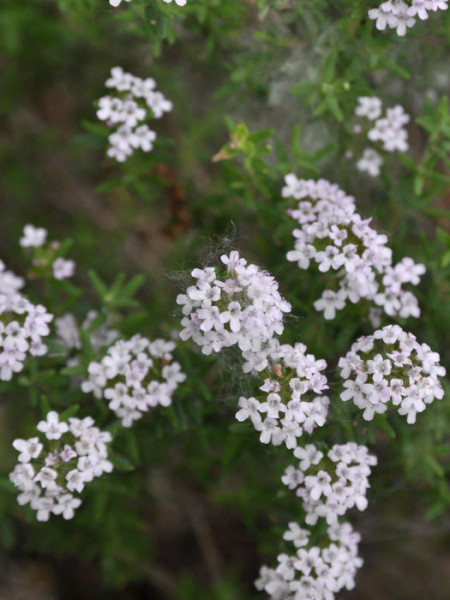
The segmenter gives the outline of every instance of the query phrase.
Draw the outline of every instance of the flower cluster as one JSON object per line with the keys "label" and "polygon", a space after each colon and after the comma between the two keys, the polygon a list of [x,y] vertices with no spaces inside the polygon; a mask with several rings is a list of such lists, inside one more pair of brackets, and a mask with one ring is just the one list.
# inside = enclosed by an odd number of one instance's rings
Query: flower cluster
{"label": "flower cluster", "polygon": [[64,250],[59,242],[55,241],[47,243],[47,230],[28,224],[24,228],[22,237],[19,242],[21,246],[29,251],[32,257],[32,268],[37,275],[50,275],[56,279],[60,280],[72,277],[75,271],[75,262],[69,259],[65,259],[61,254]]}
{"label": "flower cluster", "polygon": [[308,444],[303,447],[297,447],[294,451],[294,455],[300,461],[297,469],[291,465],[286,470],[281,481],[291,489],[296,489],[298,496],[302,499],[303,507],[307,514],[305,520],[310,525],[314,525],[319,518],[325,518],[328,524],[334,524],[349,509],[355,506],[360,510],[365,510],[368,504],[366,494],[369,485],[368,478],[371,472],[371,466],[378,464],[375,456],[369,454],[366,446],[362,446],[350,442],[345,444],[332,446],[325,455],[313,444]]}
{"label": "flower cluster", "polygon": [[151,78],[143,79],[126,72],[120,67],[113,67],[111,71],[111,76],[105,83],[106,87],[115,91],[113,95],[109,95],[99,98],[97,116],[101,121],[105,121],[109,127],[116,127],[115,131],[109,135],[110,146],[106,154],[122,163],[139,148],[145,152],[151,151],[157,134],[149,128],[145,121],[151,118],[160,119],[163,114],[172,110],[172,103],[164,97],[162,93],[155,89],[157,83]]}
{"label": "flower cluster", "polygon": [[326,290],[314,304],[316,310],[323,311],[325,319],[334,319],[337,310],[343,309],[347,301],[355,303],[363,298],[372,302],[390,316],[418,317],[420,313],[417,300],[412,293],[403,289],[403,284],[417,285],[426,268],[409,258],[405,258],[399,263],[393,266],[391,249],[387,245],[387,236],[376,232],[370,225],[370,219],[364,219],[355,212],[354,198],[345,194],[339,187],[324,180],[299,180],[293,173],[285,177],[286,184],[282,191],[283,197],[292,197],[300,201],[296,210],[288,210],[288,214],[301,226],[294,230],[295,249],[287,253],[287,259],[298,264],[301,269],[307,269],[312,261],[316,262],[320,272],[337,271],[339,288],[335,290]]}
{"label": "flower cluster", "polygon": [[[187,0],[164,0],[163,1],[170,4],[174,1],[177,6],[185,6],[187,2]],[[110,0],[109,0],[109,4],[114,7],[119,7],[123,0]],[[129,2],[132,0],[124,0],[125,2]]]}
{"label": "flower cluster", "polygon": [[151,341],[139,335],[136,335],[129,340],[119,340],[109,348],[104,358],[99,362],[91,362],[88,367],[89,379],[82,383],[82,390],[87,393],[92,392],[98,398],[103,398],[108,401],[108,406],[121,420],[123,427],[130,427],[133,422],[141,418],[149,409],[158,405],[169,406],[172,401],[172,396],[179,383],[185,380],[186,376],[181,370],[180,364],[172,360],[172,352],[175,347],[174,342],[158,339]]}
{"label": "flower cluster", "polygon": [[[276,340],[272,340],[267,350],[260,353],[255,353],[251,356],[264,356],[264,363],[253,364],[263,381],[263,385],[259,386],[260,393],[255,397],[240,397],[239,402],[240,409],[236,414],[236,420],[241,421],[250,419],[256,430],[260,432],[260,441],[266,444],[270,442],[275,445],[285,444],[287,448],[296,448],[298,439],[304,432],[311,433],[315,427],[324,425],[327,416],[329,401],[328,397],[318,395],[328,387],[326,377],[320,372],[326,368],[325,360],[316,360],[312,354],[307,354],[306,346],[300,343],[291,346],[286,344],[282,345]],[[262,364],[264,369],[259,369]]]}
{"label": "flower cluster", "polygon": [[352,400],[357,407],[364,411],[363,418],[371,421],[375,414],[386,412],[389,403],[396,407],[399,414],[406,416],[408,423],[415,423],[417,413],[423,412],[434,399],[442,399],[444,392],[439,378],[445,375],[445,369],[439,363],[441,357],[426,344],[419,344],[413,334],[404,332],[398,325],[391,325],[376,331],[373,335],[361,337],[355,342],[346,356],[340,359],[339,364],[341,377],[346,380],[341,395],[343,401]]}
{"label": "flower cluster", "polygon": [[50,333],[48,324],[53,318],[42,305],[34,305],[19,293],[8,295],[0,294],[0,380],[7,381],[11,379],[14,373],[20,372],[23,368],[27,355],[41,356],[47,353],[47,347],[41,339]]}
{"label": "flower cluster", "polygon": [[[375,177],[379,175],[381,167],[384,161],[380,150],[391,153],[397,151],[405,153],[408,149],[408,133],[404,126],[409,122],[410,118],[399,104],[387,109],[385,116],[381,118],[382,110],[382,102],[380,98],[374,97],[359,97],[357,106],[354,115],[361,119],[354,127],[354,133],[359,134],[364,134],[371,143],[375,144],[376,148],[365,148],[356,165],[359,170]],[[352,157],[353,151],[346,155]],[[366,124],[368,119],[370,125]]]}
{"label": "flower cluster", "polygon": [[238,421],[250,420],[260,435],[260,441],[265,444],[284,445],[289,448],[296,448],[298,438],[305,432],[310,433],[315,427],[324,425],[328,410],[329,398],[318,395],[328,387],[326,377],[321,373],[326,367],[325,361],[316,359],[312,354],[308,354],[305,344],[283,345],[274,337],[283,333],[283,314],[290,311],[290,305],[280,296],[277,283],[273,277],[241,258],[237,251],[232,251],[229,256],[223,255],[220,261],[227,267],[219,270],[211,267],[192,270],[192,276],[198,281],[177,298],[177,303],[183,306],[182,330],[179,336],[183,339],[192,338],[201,348],[203,353],[219,352],[224,348],[238,345],[244,360],[242,367],[243,373],[252,373],[260,380],[256,397],[240,397],[236,417]]}
{"label": "flower cluster", "polygon": [[221,256],[221,262],[226,266],[222,269],[210,267],[192,270],[192,275],[197,282],[188,288],[185,294],[178,295],[177,304],[181,305],[184,317],[181,322],[183,328],[180,334],[181,339],[185,340],[190,338],[201,347],[203,354],[218,352],[223,348],[237,345],[242,352],[260,352],[274,336],[283,333],[283,314],[291,310],[290,304],[282,298],[278,290],[278,284],[272,276],[240,257],[238,251],[232,251],[229,256],[225,255]]}
{"label": "flower cluster", "polygon": [[110,432],[102,432],[96,427],[91,417],[80,419],[71,417],[67,423],[59,420],[59,416],[54,410],[47,414],[46,419],[38,423],[37,429],[44,434],[43,438],[17,439],[13,442],[13,447],[19,452],[18,463],[10,475],[10,480],[20,491],[18,501],[20,505],[30,504],[31,508],[37,512],[37,520],[46,522],[52,514],[61,515],[66,519],[72,519],[75,510],[81,505],[81,501],[74,493],[81,493],[86,484],[105,473],[111,472],[114,466],[108,460],[107,444],[112,440]]}
{"label": "flower cluster", "polygon": [[428,11],[446,10],[448,7],[448,0],[414,0],[409,4],[403,0],[388,0],[383,2],[376,8],[370,9],[368,13],[369,18],[376,21],[376,28],[382,31],[387,28],[394,29],[399,36],[404,36],[409,28],[413,27],[416,22],[415,16],[421,20],[425,20],[429,18]]}
{"label": "flower cluster", "polygon": [[338,523],[328,526],[326,536],[322,536],[316,546],[311,543],[311,531],[301,528],[296,522],[290,522],[288,530],[283,534],[283,539],[295,545],[295,554],[281,554],[277,557],[278,565],[274,570],[264,566],[260,569],[260,576],[255,583],[255,587],[260,591],[266,591],[273,600],[334,600],[335,594],[344,589],[350,590],[354,588],[356,573],[363,563],[358,554],[358,547],[360,540],[360,535],[354,531],[349,523]]}

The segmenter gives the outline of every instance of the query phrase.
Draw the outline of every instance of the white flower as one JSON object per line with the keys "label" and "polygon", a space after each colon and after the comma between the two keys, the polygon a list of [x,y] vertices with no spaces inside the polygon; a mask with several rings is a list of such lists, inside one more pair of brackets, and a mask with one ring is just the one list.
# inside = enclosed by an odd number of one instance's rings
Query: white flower
{"label": "white flower", "polygon": [[412,386],[407,390],[407,394],[405,398],[403,398],[401,404],[398,409],[398,414],[407,416],[407,423],[411,424],[415,423],[417,413],[425,411],[426,405],[424,401],[424,396],[421,390],[418,386]]}
{"label": "white flower", "polygon": [[242,313],[241,308],[239,302],[233,301],[228,304],[228,310],[221,313],[219,318],[222,323],[229,323],[230,330],[234,332],[239,332],[241,328]]}
{"label": "white flower", "polygon": [[376,28],[381,31],[385,29],[389,22],[389,20],[394,14],[394,6],[390,0],[382,3],[378,8],[369,10],[368,14],[369,18],[376,21]]}
{"label": "white flower", "polygon": [[261,417],[259,409],[260,403],[254,398],[250,398],[240,397],[238,403],[240,409],[235,416],[237,420],[241,422],[249,418],[255,423],[261,423]]}
{"label": "white flower", "polygon": [[69,428],[66,422],[59,422],[59,418],[58,414],[54,411],[50,411],[47,415],[46,421],[40,421],[37,426],[38,430],[44,433],[47,439],[52,440],[60,439],[63,433],[67,432]]}
{"label": "white flower", "polygon": [[75,498],[70,494],[64,494],[58,498],[58,502],[53,508],[53,513],[56,515],[62,514],[64,519],[72,519],[74,516],[74,510],[81,505],[81,501],[79,498]]}
{"label": "white flower", "polygon": [[287,253],[287,260],[291,262],[296,262],[300,269],[306,269],[310,266],[310,261],[316,257],[317,252],[313,245],[309,244],[304,244],[298,241],[295,243],[296,249]]}
{"label": "white flower", "polygon": [[286,198],[287,197],[293,197],[297,199],[300,199],[307,196],[309,192],[307,182],[304,180],[298,180],[295,174],[291,173],[285,176],[285,181],[286,185],[282,190],[282,196]]}
{"label": "white flower", "polygon": [[31,464],[27,463],[22,464],[18,464],[10,474],[9,478],[13,484],[24,492],[30,492],[30,498],[34,496],[31,493],[36,487],[34,481],[35,473],[34,469]]}
{"label": "white flower", "polygon": [[33,458],[37,458],[40,454],[44,446],[39,442],[39,438],[35,437],[27,440],[20,439],[16,439],[13,443],[13,447],[20,453],[18,458],[19,462],[27,463]]}
{"label": "white flower", "polygon": [[308,444],[303,447],[297,447],[294,451],[294,456],[300,460],[300,471],[306,471],[311,465],[315,465],[319,464],[323,457],[323,453],[318,450],[313,444]]}
{"label": "white flower", "polygon": [[377,97],[373,96],[374,97],[358,97],[358,105],[355,109],[355,115],[368,118],[370,120],[375,120],[381,115],[382,103],[381,99]]}
{"label": "white flower", "polygon": [[136,125],[146,117],[146,109],[139,107],[139,104],[130,98],[126,98],[123,102],[122,110],[123,112],[122,119],[127,126],[131,128],[135,127]]}
{"label": "white flower", "polygon": [[51,490],[57,487],[55,481],[57,477],[57,471],[49,467],[43,467],[40,471],[35,477],[34,480],[36,482],[40,482],[42,488]]}
{"label": "white flower", "polygon": [[52,266],[54,277],[59,280],[65,279],[73,276],[75,269],[75,262],[72,260],[67,260],[59,256],[54,262]]}
{"label": "white flower", "polygon": [[[122,0],[109,0],[109,4],[114,7],[117,7],[121,4]],[[132,0],[125,0],[123,1],[129,2]]]}
{"label": "white flower", "polygon": [[23,236],[19,242],[21,246],[25,248],[30,247],[39,247],[44,245],[46,240],[47,234],[47,230],[43,228],[39,228],[29,224],[24,227]]}
{"label": "white flower", "polygon": [[144,124],[138,127],[134,130],[133,135],[130,141],[131,145],[136,148],[140,148],[147,153],[153,149],[153,143],[156,138],[156,134],[154,131],[150,130],[148,126]]}
{"label": "white flower", "polygon": [[343,383],[345,391],[341,393],[341,400],[346,401],[353,399],[354,403],[358,406],[360,402],[364,399],[364,395],[363,391],[364,387],[364,384],[358,381],[347,380]]}
{"label": "white flower", "polygon": [[172,111],[173,106],[172,102],[166,99],[161,92],[156,91],[152,90],[146,95],[145,100],[148,107],[152,111],[154,118],[158,119],[162,117],[164,113]]}
{"label": "white flower", "polygon": [[448,0],[428,0],[427,3],[427,8],[434,11],[441,10],[447,10],[448,6]]}
{"label": "white flower", "polygon": [[283,535],[283,540],[290,541],[298,548],[302,547],[308,544],[310,533],[308,530],[301,528],[298,524],[294,522],[290,522],[288,526],[289,528]]}
{"label": "white flower", "polygon": [[428,6],[428,0],[413,0],[412,6],[408,9],[408,13],[411,17],[418,16],[422,20],[428,19],[428,14],[427,10]]}
{"label": "white flower", "polygon": [[336,310],[344,309],[345,303],[345,297],[344,292],[340,291],[336,293],[330,290],[326,290],[322,295],[320,299],[314,302],[314,306],[316,310],[320,311],[324,311],[324,318],[328,320],[334,319],[336,314]]}
{"label": "white flower", "polygon": [[357,161],[356,165],[358,169],[362,172],[366,172],[373,177],[377,177],[380,173],[380,168],[384,161],[380,154],[374,150],[370,148],[366,148],[363,152],[362,157]]}
{"label": "white flower", "polygon": [[73,469],[67,473],[66,478],[67,483],[66,484],[68,490],[72,491],[76,491],[80,494],[83,489],[87,480],[84,475],[80,470],[76,468],[77,469]]}
{"label": "white flower", "polygon": [[396,33],[400,36],[404,36],[409,28],[413,27],[416,22],[417,21],[408,14],[409,7],[406,3],[400,2],[397,6],[398,12],[389,19],[389,26],[396,29]]}
{"label": "white flower", "polygon": [[110,96],[106,96],[99,99],[99,108],[96,113],[98,118],[103,121],[107,121],[109,123],[118,123],[123,121],[123,103],[121,99]]}
{"label": "white flower", "polygon": [[19,296],[18,291],[23,287],[24,283],[23,278],[17,276],[13,273],[11,271],[7,271],[4,263],[0,259],[0,287],[1,293],[3,297],[3,301],[4,302],[0,301],[0,305],[8,302],[8,298]]}
{"label": "white flower", "polygon": [[37,521],[45,522],[49,520],[50,515],[53,511],[55,504],[54,498],[40,497],[32,500],[31,503],[31,507],[36,511]]}
{"label": "white flower", "polygon": [[330,483],[331,479],[330,475],[326,471],[320,470],[316,476],[309,476],[305,477],[305,486],[307,487],[312,500],[317,501],[323,493],[324,496],[329,496],[331,492],[331,487]]}

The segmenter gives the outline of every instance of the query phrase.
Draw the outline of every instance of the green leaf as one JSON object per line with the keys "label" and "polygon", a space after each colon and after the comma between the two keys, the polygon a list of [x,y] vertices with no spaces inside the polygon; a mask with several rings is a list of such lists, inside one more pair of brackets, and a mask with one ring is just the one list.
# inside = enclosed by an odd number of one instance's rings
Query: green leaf
{"label": "green leaf", "polygon": [[116,277],[110,289],[109,289],[104,297],[105,303],[113,303],[115,299],[119,296],[119,292],[121,289],[122,285],[125,280],[125,274],[121,271]]}
{"label": "green leaf", "polygon": [[82,290],[80,289],[74,284],[70,281],[66,280],[60,280],[54,282],[55,287],[61,291],[74,298],[78,297],[82,294]]}
{"label": "green leaf", "polygon": [[107,126],[100,123],[93,123],[89,121],[83,120],[82,122],[82,126],[89,132],[99,136],[106,137],[110,134],[110,130]]}
{"label": "green leaf", "polygon": [[337,100],[335,96],[330,94],[325,97],[325,103],[329,110],[338,121],[342,121],[344,116]]}
{"label": "green leaf", "polygon": [[322,77],[323,81],[327,83],[331,83],[335,77],[337,57],[338,57],[336,50],[332,50],[326,57],[322,66]]}
{"label": "green leaf", "polygon": [[291,89],[291,94],[297,96],[303,97],[305,96],[309,96],[317,90],[317,84],[310,82],[305,82],[298,84]]}
{"label": "green leaf", "polygon": [[376,414],[374,420],[374,421],[379,428],[383,431],[391,438],[396,438],[396,433],[389,423],[385,415],[380,414]]}
{"label": "green leaf", "polygon": [[267,130],[263,130],[255,132],[250,134],[249,139],[251,141],[257,145],[260,145],[274,134],[274,130],[272,129],[265,129]]}
{"label": "green leaf", "polygon": [[423,176],[419,174],[417,174],[414,179],[414,191],[416,195],[416,196],[420,196],[423,190],[424,184],[425,181]]}
{"label": "green leaf", "polygon": [[440,501],[428,508],[425,514],[425,518],[428,520],[432,520],[436,518],[441,516],[447,509],[447,505],[444,501]]}
{"label": "green leaf", "polygon": [[124,434],[126,442],[128,454],[134,463],[137,463],[139,459],[139,451],[136,436],[133,431],[129,429],[125,429]]}
{"label": "green leaf", "polygon": [[417,170],[416,169],[416,163],[413,158],[405,154],[400,154],[398,155],[402,163],[408,168],[413,171]]}
{"label": "green leaf", "polygon": [[61,375],[67,376],[72,377],[70,376],[82,375],[86,374],[86,368],[82,365],[79,365],[71,367],[66,367],[60,370]]}
{"label": "green leaf", "polygon": [[436,126],[435,121],[431,118],[427,116],[422,116],[424,117],[419,117],[415,120],[417,124],[418,124],[423,128],[430,133],[434,132]]}
{"label": "green leaf", "polygon": [[383,56],[380,62],[383,67],[384,67],[392,73],[400,77],[406,79],[410,79],[411,75],[408,70],[391,60]]}
{"label": "green leaf", "polygon": [[122,295],[130,299],[146,281],[146,276],[143,274],[138,274],[131,279],[124,287],[122,291]]}
{"label": "green leaf", "polygon": [[450,250],[449,250],[443,254],[441,260],[441,266],[445,268],[449,266],[450,264]]}
{"label": "green leaf", "polygon": [[431,469],[435,474],[436,475],[441,478],[445,478],[445,472],[443,468],[435,458],[431,454],[427,454],[426,456],[425,454],[425,461]]}
{"label": "green leaf", "polygon": [[85,331],[89,334],[91,334],[101,327],[101,326],[105,324],[108,318],[106,314],[102,312],[101,312],[94,318],[88,327],[84,328],[84,332]]}
{"label": "green leaf", "polygon": [[440,209],[435,208],[426,206],[419,206],[418,209],[421,212],[429,216],[437,218],[450,219],[450,210]]}
{"label": "green leaf", "polygon": [[105,193],[122,185],[123,185],[123,180],[121,179],[109,179],[97,185],[95,188],[96,191],[101,194]]}
{"label": "green leaf", "polygon": [[335,144],[330,144],[318,150],[311,155],[311,160],[315,162],[317,162],[327,157],[331,154],[336,151],[337,147]]}
{"label": "green leaf", "polygon": [[88,276],[93,287],[99,297],[103,300],[107,292],[107,288],[98,275],[92,270],[88,270]]}
{"label": "green leaf", "polygon": [[234,423],[229,425],[228,430],[233,433],[237,433],[241,434],[250,432],[249,431],[249,427],[247,423]]}
{"label": "green leaf", "polygon": [[5,475],[1,475],[0,478],[0,490],[7,492],[9,492],[16,493],[17,489],[14,484],[10,481],[9,477]]}
{"label": "green leaf", "polygon": [[124,457],[120,456],[116,453],[112,452],[109,452],[108,457],[112,463],[115,469],[122,471],[133,471],[137,468],[131,461]]}
{"label": "green leaf", "polygon": [[60,414],[60,420],[63,421],[67,421],[72,417],[79,411],[80,407],[81,406],[77,404],[68,408]]}
{"label": "green leaf", "polygon": [[85,330],[80,330],[80,336],[82,344],[81,354],[83,359],[84,363],[91,362],[94,358],[96,354],[92,346],[92,345],[89,333]]}
{"label": "green leaf", "polygon": [[438,107],[438,113],[442,121],[447,121],[447,123],[450,119],[449,101],[449,97],[447,96],[443,96],[440,101]]}
{"label": "green leaf", "polygon": [[50,411],[51,409],[48,397],[46,395],[42,394],[40,398],[41,416],[45,419],[47,415]]}
{"label": "green leaf", "polygon": [[236,127],[236,123],[234,122],[232,118],[227,115],[225,115],[224,118],[225,123],[227,128],[230,133],[234,131]]}

